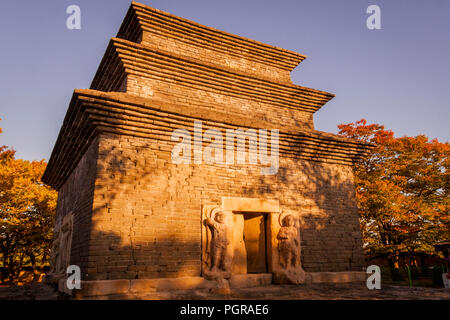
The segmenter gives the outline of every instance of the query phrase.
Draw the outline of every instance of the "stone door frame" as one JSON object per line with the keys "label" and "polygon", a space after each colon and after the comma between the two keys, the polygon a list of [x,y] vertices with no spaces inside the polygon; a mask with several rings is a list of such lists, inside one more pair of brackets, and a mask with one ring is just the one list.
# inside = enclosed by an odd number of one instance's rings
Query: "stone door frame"
{"label": "stone door frame", "polygon": [[[204,221],[213,210],[219,210],[229,214],[227,223],[232,233],[234,223],[232,218],[234,213],[248,213],[255,212],[267,214],[266,227],[266,255],[268,272],[272,273],[279,270],[279,256],[277,235],[281,226],[280,227],[279,219],[281,212],[279,204],[279,200],[271,199],[252,198],[232,197],[222,197],[222,201],[221,205],[203,205],[202,210],[202,274],[205,274],[205,271],[208,266],[208,242],[211,236],[208,228],[204,225]],[[231,257],[234,258],[234,248],[231,244],[228,249]]]}

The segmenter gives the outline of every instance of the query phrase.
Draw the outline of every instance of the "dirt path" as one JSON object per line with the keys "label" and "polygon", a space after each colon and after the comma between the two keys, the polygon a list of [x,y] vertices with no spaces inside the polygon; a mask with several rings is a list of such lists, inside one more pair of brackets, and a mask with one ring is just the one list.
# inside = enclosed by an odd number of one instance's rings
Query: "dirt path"
{"label": "dirt path", "polygon": [[[403,300],[429,299],[438,300],[450,300],[450,290],[446,289],[422,288],[414,288],[395,286],[383,286],[381,290],[368,290],[364,285],[350,284],[315,284],[306,286],[274,285],[242,289],[232,289],[231,294],[227,295],[218,295],[205,290],[166,292],[135,296],[129,295],[100,297],[104,299],[148,299],[152,300],[167,299],[196,299],[201,300],[224,299],[247,299],[270,300],[274,299],[301,300],[345,299],[354,300],[364,300],[371,299],[382,300],[386,299]],[[47,285],[40,284],[17,287],[6,287],[0,288],[0,299],[5,300],[50,300],[65,299],[66,297],[55,292],[53,288]]]}

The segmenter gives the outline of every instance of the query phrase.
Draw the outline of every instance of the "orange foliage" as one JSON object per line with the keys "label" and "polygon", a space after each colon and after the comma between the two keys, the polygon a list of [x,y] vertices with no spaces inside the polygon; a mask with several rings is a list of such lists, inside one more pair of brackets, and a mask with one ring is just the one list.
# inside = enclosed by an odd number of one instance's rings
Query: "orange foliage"
{"label": "orange foliage", "polygon": [[50,243],[52,239],[52,231],[57,193],[49,187],[44,185],[40,180],[47,164],[42,160],[32,162],[15,158],[15,152],[4,146],[0,148],[0,266],[5,267],[1,278],[7,278],[11,281],[16,279],[24,265],[28,264],[34,267],[45,264],[49,257]]}
{"label": "orange foliage", "polygon": [[450,148],[449,143],[441,143],[436,139],[430,140],[424,135],[395,138],[393,132],[378,124],[367,124],[367,120],[363,119],[355,123],[338,125],[341,135],[375,144],[375,147],[367,158],[354,166],[356,192],[360,215],[361,227],[366,250],[369,256],[387,255],[394,266],[399,253],[404,252],[409,253],[411,257],[419,253],[436,253],[433,246],[436,242],[450,239],[450,219],[449,210],[450,206],[449,187],[450,182],[448,169],[450,164],[449,155]]}

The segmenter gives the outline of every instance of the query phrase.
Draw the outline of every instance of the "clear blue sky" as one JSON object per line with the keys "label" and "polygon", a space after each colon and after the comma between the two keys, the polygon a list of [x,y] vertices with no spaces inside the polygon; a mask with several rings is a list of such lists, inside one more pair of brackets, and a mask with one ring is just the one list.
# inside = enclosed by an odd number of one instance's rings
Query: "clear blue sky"
{"label": "clear blue sky", "polygon": [[[383,124],[399,136],[424,134],[442,141],[449,141],[450,95],[450,1],[446,0],[341,0],[156,0],[141,2],[170,13],[222,30],[302,53],[309,57],[292,72],[293,81],[298,84],[334,93],[336,97],[315,114],[316,129],[331,132],[337,132],[336,124],[351,122],[364,118],[371,122]],[[17,150],[17,157],[33,160],[48,159],[60,128],[74,88],[88,88],[110,38],[115,36],[130,3],[128,0],[16,0],[0,2],[0,118],[4,133],[0,135],[0,145],[8,145]],[[80,5],[82,16],[81,30],[67,30],[66,25],[66,8],[72,4]],[[381,7],[381,30],[368,30],[366,26],[366,9],[371,3]]]}

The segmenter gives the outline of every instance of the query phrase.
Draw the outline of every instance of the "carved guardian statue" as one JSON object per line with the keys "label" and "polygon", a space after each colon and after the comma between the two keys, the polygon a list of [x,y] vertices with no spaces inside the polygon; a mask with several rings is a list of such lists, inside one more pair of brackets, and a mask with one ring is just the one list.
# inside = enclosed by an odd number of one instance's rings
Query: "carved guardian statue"
{"label": "carved guardian statue", "polygon": [[281,284],[299,284],[304,283],[306,279],[306,275],[301,266],[301,260],[300,258],[301,250],[299,230],[299,220],[292,214],[286,213],[284,214],[280,214],[279,219],[280,228],[277,235],[279,258],[279,267],[274,272],[274,282]]}

